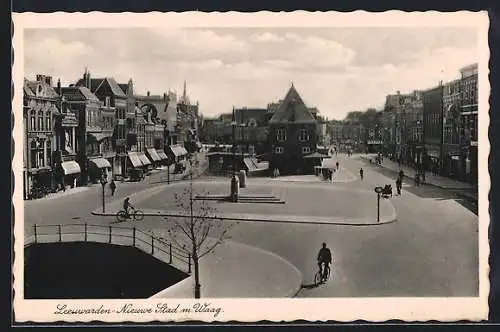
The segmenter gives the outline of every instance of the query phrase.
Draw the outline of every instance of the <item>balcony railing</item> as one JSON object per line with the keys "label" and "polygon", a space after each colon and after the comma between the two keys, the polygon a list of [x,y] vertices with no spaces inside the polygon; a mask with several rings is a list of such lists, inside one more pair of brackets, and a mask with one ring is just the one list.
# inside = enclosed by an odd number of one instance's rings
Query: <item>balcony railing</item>
{"label": "balcony railing", "polygon": [[33,244],[44,243],[90,242],[104,243],[116,245],[129,246],[139,249],[155,257],[160,260],[173,266],[184,272],[191,273],[191,258],[190,254],[186,255],[183,251],[151,233],[149,234],[140,229],[115,226],[105,226],[104,225],[86,224],[34,225],[31,232],[28,229],[25,235],[24,247],[27,247]]}

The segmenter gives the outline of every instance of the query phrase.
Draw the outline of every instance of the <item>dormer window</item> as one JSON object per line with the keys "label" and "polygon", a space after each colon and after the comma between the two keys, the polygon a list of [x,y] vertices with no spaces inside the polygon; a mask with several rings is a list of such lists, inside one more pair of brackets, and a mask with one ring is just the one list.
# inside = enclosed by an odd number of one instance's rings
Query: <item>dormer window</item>
{"label": "dormer window", "polygon": [[37,94],[38,96],[42,94],[43,89],[42,85],[37,85]]}
{"label": "dormer window", "polygon": [[110,97],[108,96],[109,97],[105,97],[105,105],[106,107],[110,107],[111,103]]}

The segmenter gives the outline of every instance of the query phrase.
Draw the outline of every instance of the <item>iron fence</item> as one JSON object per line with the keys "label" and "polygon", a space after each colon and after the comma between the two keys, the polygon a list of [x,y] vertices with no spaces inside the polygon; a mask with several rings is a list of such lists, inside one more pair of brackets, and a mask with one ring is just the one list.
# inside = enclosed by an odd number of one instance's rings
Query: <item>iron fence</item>
{"label": "iron fence", "polygon": [[86,224],[33,225],[32,233],[28,232],[25,235],[25,239],[24,246],[27,247],[33,244],[46,243],[90,242],[95,242],[135,247],[181,270],[190,274],[192,262],[191,255],[187,254],[183,251],[153,234],[149,234],[140,229],[127,227],[98,225],[84,223]]}

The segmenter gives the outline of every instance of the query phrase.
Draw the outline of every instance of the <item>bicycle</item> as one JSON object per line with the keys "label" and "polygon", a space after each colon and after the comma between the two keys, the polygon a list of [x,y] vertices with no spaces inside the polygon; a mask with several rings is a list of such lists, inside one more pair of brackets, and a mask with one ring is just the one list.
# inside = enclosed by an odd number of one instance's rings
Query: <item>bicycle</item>
{"label": "bicycle", "polygon": [[323,275],[320,270],[316,272],[314,280],[314,283],[317,287],[317,285],[325,283],[328,279],[330,275],[330,267],[327,265],[325,265],[323,269]]}
{"label": "bicycle", "polygon": [[141,221],[144,217],[144,213],[140,210],[138,210],[134,209],[132,213],[128,213],[124,210],[119,211],[116,215],[116,218],[118,222],[123,222],[128,219],[132,219],[137,221]]}

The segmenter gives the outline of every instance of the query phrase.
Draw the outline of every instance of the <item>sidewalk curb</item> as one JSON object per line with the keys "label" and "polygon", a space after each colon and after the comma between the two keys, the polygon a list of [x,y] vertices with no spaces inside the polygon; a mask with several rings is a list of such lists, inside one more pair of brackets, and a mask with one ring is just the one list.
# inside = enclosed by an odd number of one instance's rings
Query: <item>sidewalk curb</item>
{"label": "sidewalk curb", "polygon": [[[382,218],[381,222],[361,223],[336,222],[318,221],[302,221],[279,219],[267,219],[236,217],[212,217],[212,218],[221,220],[251,222],[285,223],[319,225],[346,226],[362,227],[363,226],[378,226],[391,224],[397,222],[397,216],[395,212],[388,218]],[[149,213],[145,212],[143,216],[154,217],[186,217],[186,214],[166,213],[161,213],[161,210],[156,213]],[[91,214],[96,216],[115,217],[117,213],[104,213],[96,211],[92,211]]]}

